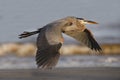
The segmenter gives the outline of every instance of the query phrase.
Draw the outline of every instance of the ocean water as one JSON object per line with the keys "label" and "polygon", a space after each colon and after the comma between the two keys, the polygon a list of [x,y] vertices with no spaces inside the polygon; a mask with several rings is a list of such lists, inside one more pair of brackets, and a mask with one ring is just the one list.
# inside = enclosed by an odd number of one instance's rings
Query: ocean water
{"label": "ocean water", "polygon": [[[83,18],[97,21],[100,24],[98,25],[87,25],[87,29],[88,27],[93,33],[96,39],[101,43],[107,43],[105,42],[114,43],[120,43],[120,14],[120,0],[103,0],[105,1],[99,0],[63,0],[65,1],[57,0],[53,1],[47,0],[0,0],[0,43],[11,42],[15,42],[30,41],[32,37],[33,42],[34,41],[36,36],[31,37],[27,39],[20,40],[18,39],[18,35],[24,31],[29,31],[37,29],[57,19],[64,18],[62,17],[70,16],[83,17]],[[72,40],[72,41],[74,40],[70,38],[66,36],[65,35],[65,39],[68,41]]]}
{"label": "ocean water", "polygon": [[[85,67],[120,67],[120,56],[100,56],[90,55],[92,56],[88,55],[80,55],[82,56],[78,55],[73,55],[75,56],[61,56],[57,65],[55,66],[58,68],[63,68],[67,67],[65,68],[69,67],[67,68],[74,67],[82,67],[80,68]],[[0,57],[0,65],[1,63],[0,69],[33,69],[37,68],[37,67],[34,57],[22,57],[10,56],[6,56],[4,57]]]}

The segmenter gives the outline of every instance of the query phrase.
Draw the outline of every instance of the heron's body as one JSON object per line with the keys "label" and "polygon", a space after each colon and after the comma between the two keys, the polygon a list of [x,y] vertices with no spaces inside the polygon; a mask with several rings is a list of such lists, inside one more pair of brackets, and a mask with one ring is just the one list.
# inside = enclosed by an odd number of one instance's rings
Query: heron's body
{"label": "heron's body", "polygon": [[39,68],[45,68],[43,69],[50,68],[51,68],[55,66],[58,61],[60,53],[59,52],[60,49],[64,41],[64,39],[62,35],[62,33],[64,33],[72,37],[81,42],[93,50],[97,51],[101,51],[101,49],[97,42],[96,41],[93,37],[91,33],[88,29],[86,29],[85,23],[90,22],[88,23],[96,24],[96,22],[85,20],[82,18],[71,17],[67,17],[62,19],[61,19],[48,24],[42,28],[38,29],[37,31],[29,32],[25,32],[19,36],[21,37],[19,38],[24,38],[32,35],[35,34],[40,33],[38,34],[37,43],[37,49],[36,58],[36,62]]}

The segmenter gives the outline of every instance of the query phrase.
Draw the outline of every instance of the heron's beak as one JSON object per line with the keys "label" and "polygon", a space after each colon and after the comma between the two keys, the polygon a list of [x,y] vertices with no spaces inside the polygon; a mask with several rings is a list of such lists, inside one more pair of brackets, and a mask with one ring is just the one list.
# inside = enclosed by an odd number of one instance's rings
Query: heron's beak
{"label": "heron's beak", "polygon": [[88,20],[84,20],[85,23],[88,24],[99,24],[97,22]]}

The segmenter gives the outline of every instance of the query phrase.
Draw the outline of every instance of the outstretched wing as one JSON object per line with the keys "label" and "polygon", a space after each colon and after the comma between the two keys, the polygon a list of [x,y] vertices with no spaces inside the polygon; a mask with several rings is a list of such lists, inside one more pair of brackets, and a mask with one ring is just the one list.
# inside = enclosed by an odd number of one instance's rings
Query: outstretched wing
{"label": "outstretched wing", "polygon": [[[38,66],[38,68],[49,69],[53,68],[57,63],[60,55],[59,50],[61,48],[62,44],[58,42],[55,42],[53,41],[54,44],[50,44],[49,41],[50,40],[52,39],[50,37],[49,40],[46,36],[46,31],[45,27],[43,30],[42,29],[38,36],[37,41],[37,46],[36,59],[36,63]],[[49,37],[50,35],[51,34],[47,34]]]}
{"label": "outstretched wing", "polygon": [[73,31],[63,32],[66,34],[72,37],[81,42],[85,45],[92,49],[93,50],[97,51],[101,51],[102,50],[98,43],[97,42],[94,38],[90,31],[87,29],[86,29],[82,32],[77,31]]}
{"label": "outstretched wing", "polygon": [[49,69],[53,68],[57,63],[60,55],[59,50],[62,44],[60,42],[59,44],[53,45],[50,46],[50,45],[47,47],[43,49],[39,49],[39,47],[36,54],[36,62],[38,66],[38,68]]}

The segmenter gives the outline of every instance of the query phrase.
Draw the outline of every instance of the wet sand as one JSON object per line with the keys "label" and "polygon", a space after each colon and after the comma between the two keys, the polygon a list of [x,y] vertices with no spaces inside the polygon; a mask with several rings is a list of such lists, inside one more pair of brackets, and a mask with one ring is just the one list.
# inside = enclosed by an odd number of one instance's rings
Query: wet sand
{"label": "wet sand", "polygon": [[8,69],[2,70],[0,70],[0,80],[39,80],[37,79],[42,80],[120,80],[120,68],[111,68],[105,67],[107,68],[103,67],[95,67],[91,68],[56,68],[52,70],[47,70],[31,69],[19,69],[15,70],[11,69],[7,70]]}

